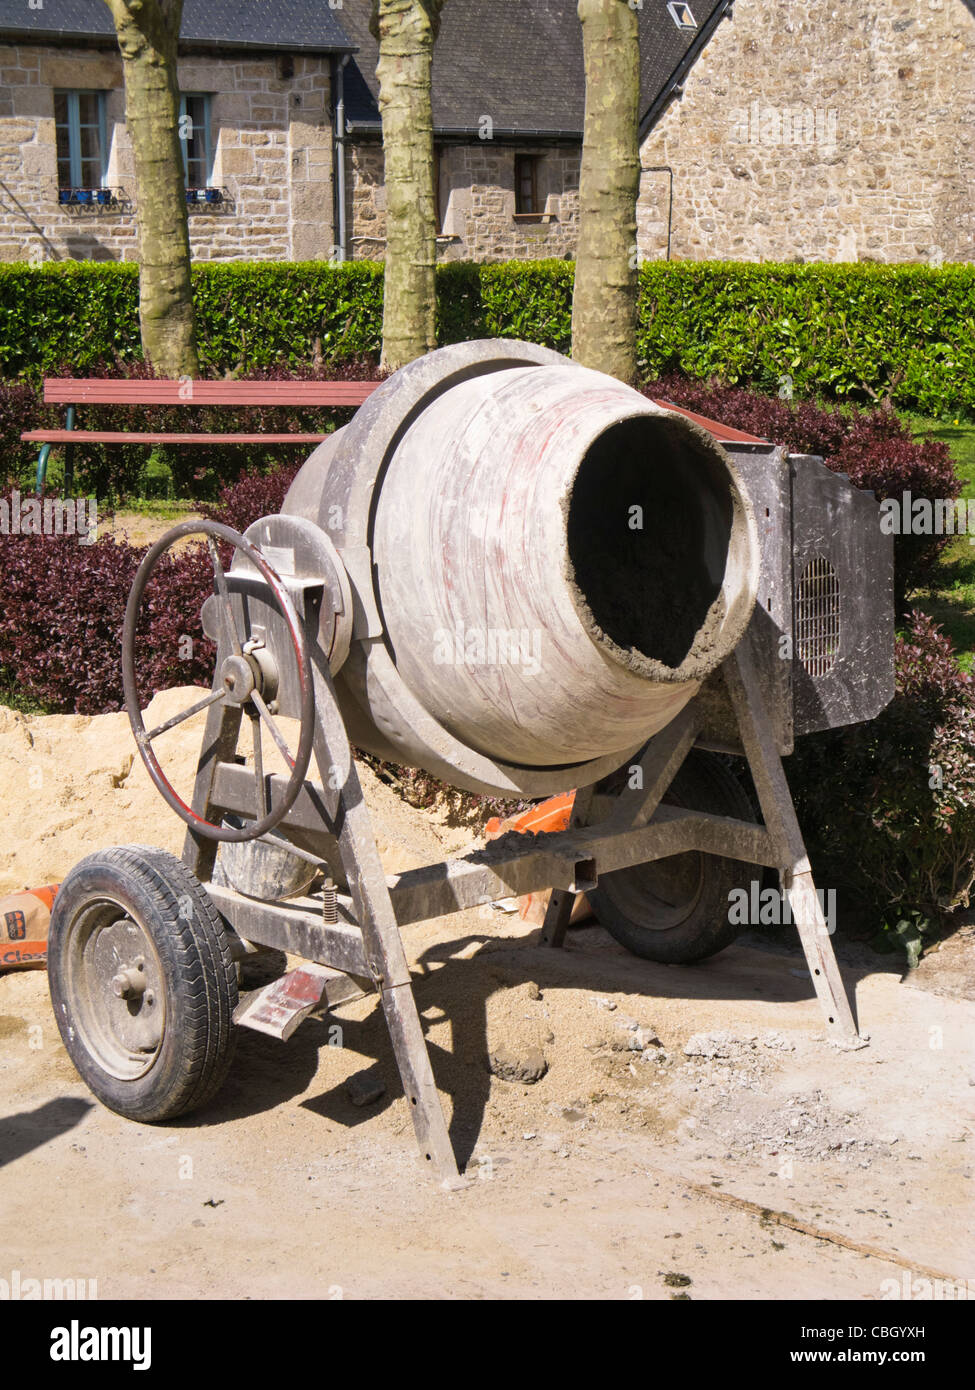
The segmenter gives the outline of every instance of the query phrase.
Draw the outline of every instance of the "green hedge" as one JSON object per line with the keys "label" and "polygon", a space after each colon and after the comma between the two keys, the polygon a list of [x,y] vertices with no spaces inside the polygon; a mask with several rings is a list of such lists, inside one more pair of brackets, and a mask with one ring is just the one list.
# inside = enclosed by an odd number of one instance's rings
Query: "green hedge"
{"label": "green hedge", "polygon": [[[795,396],[864,400],[889,396],[897,406],[933,414],[975,410],[975,266],[777,265],[695,262],[647,262],[641,269],[640,358],[648,379],[673,370],[777,391],[788,376]],[[201,360],[207,372],[246,371],[279,363],[298,367],[318,357],[330,362],[379,351],[381,337],[382,269],[374,263],[258,263],[195,266]],[[0,266],[0,376],[34,378],[67,365],[80,372],[99,362],[124,362],[139,359],[136,267],[126,264],[63,263],[35,268],[20,264]],[[444,265],[439,270],[439,333],[443,343],[484,336],[520,336],[567,352],[570,344],[572,263],[550,261]]]}
{"label": "green hedge", "polygon": [[644,266],[640,332],[641,358],[649,376],[674,367],[695,378],[717,377],[726,382],[777,391],[784,376],[790,377],[795,396],[866,400],[889,396],[896,406],[932,414],[975,409],[975,265],[952,265],[937,269],[915,266],[838,265],[656,264]]}

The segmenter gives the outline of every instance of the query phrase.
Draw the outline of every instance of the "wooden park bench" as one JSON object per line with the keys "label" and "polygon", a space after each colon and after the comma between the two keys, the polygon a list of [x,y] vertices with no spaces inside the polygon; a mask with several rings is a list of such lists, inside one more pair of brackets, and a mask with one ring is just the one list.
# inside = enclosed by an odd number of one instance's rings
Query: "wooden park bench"
{"label": "wooden park bench", "polygon": [[[328,436],[320,433],[152,432],[83,430],[76,428],[76,410],[79,405],[252,406],[359,407],[381,383],[360,381],[292,381],[203,380],[47,378],[42,386],[44,403],[67,406],[65,428],[22,432],[21,440],[42,443],[36,471],[36,492],[42,493],[51,447],[65,445],[65,493],[71,492],[73,468],[73,444],[84,442],[112,445],[163,444],[187,446],[319,444]],[[760,442],[757,438],[662,400],[655,404],[677,411],[710,431],[719,442]]]}
{"label": "wooden park bench", "polygon": [[54,445],[65,445],[65,492],[71,491],[74,444],[84,442],[112,445],[169,444],[184,446],[318,444],[328,436],[321,433],[234,433],[81,430],[76,427],[76,410],[81,405],[242,406],[359,407],[380,383],[360,381],[330,381],[164,380],[49,378],[43,384],[44,403],[67,406],[65,428],[25,431],[20,439],[42,444],[36,472],[36,491],[43,491],[49,454]]}

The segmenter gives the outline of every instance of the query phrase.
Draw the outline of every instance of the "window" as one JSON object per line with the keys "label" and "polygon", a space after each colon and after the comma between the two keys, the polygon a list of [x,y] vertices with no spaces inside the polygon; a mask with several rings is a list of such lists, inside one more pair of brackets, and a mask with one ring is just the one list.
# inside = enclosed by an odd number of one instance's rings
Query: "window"
{"label": "window", "polygon": [[698,24],[688,4],[684,3],[677,3],[676,0],[672,0],[667,6],[669,14],[679,29],[684,30],[694,30],[698,28]]}
{"label": "window", "polygon": [[179,133],[183,156],[185,184],[188,189],[204,189],[212,183],[212,162],[210,108],[211,96],[203,94],[183,94],[180,99]]}
{"label": "window", "polygon": [[434,147],[434,192],[436,225],[438,235],[442,234],[449,200],[449,181],[443,151],[439,145]]}
{"label": "window", "polygon": [[537,172],[538,158],[530,155],[515,155],[515,214],[537,214],[541,210],[538,204],[537,183]]}
{"label": "window", "polygon": [[105,93],[100,91],[55,91],[54,97],[59,188],[73,188],[94,189],[103,187],[107,166],[107,145],[105,115]]}

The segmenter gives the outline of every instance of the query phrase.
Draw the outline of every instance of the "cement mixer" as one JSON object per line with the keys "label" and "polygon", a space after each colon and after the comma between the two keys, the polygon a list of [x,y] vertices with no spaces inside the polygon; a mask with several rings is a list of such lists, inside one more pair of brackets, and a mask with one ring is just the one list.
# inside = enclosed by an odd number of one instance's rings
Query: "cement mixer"
{"label": "cement mixer", "polygon": [[[303,1019],[374,991],[382,1004],[424,1164],[448,1182],[458,1174],[415,1003],[400,931],[413,923],[545,888],[552,890],[540,940],[560,947],[576,897],[585,892],[604,925],[639,956],[688,963],[729,944],[728,885],[778,871],[834,1042],[862,1045],[838,971],[781,765],[796,734],[874,715],[892,695],[893,606],[890,538],[881,535],[875,501],[818,462],[743,435],[721,445],[705,425],[555,353],[520,341],[483,341],[442,348],[391,376],[301,468],[278,515],[261,518],[242,535],[213,521],[178,525],[149,550],[132,586],[123,633],[124,696],[138,751],[162,797],[188,825],[182,858],[134,845],[88,855],[63,881],[50,927],[49,972],[54,1009],[67,1050],[96,1096],[139,1122],[168,1120],[208,1101],[227,1073],[237,1025],[288,1038]],[[505,836],[461,857],[386,877],[352,757],[353,746],[478,793],[534,799],[577,788],[569,830],[537,838]],[[202,624],[217,646],[213,688],[183,713],[147,730],[136,679],[135,646],[145,590],[164,553],[193,536],[204,538],[215,573]],[[206,725],[191,799],[177,794],[152,745],[169,727],[206,710]],[[247,953],[271,947],[302,957],[305,964],[241,998],[237,965]],[[762,821],[728,763],[729,754],[747,760]],[[265,770],[265,738],[286,771]]]}

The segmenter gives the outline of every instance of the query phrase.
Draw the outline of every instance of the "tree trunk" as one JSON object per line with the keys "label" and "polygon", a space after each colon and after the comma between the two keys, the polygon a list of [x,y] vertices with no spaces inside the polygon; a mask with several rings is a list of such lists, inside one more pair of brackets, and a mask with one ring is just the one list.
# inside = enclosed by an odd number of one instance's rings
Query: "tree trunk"
{"label": "tree trunk", "polygon": [[179,104],[177,50],[183,0],[105,0],[112,14],[124,67],[127,125],[134,156],[140,255],[140,324],[143,350],[156,372],[171,378],[198,375],[183,161],[178,132]]}
{"label": "tree trunk", "polygon": [[436,211],[431,83],[432,56],[444,0],[374,0],[372,31],[379,41],[379,58],[376,71],[379,82],[387,197],[382,369],[392,371],[436,348]]}
{"label": "tree trunk", "polygon": [[638,15],[626,0],[579,0],[578,13],[582,24],[586,85],[584,137],[580,181],[580,220],[572,314],[572,355],[576,361],[632,384],[637,377],[637,291],[636,208],[640,177],[639,130],[640,69]]}

